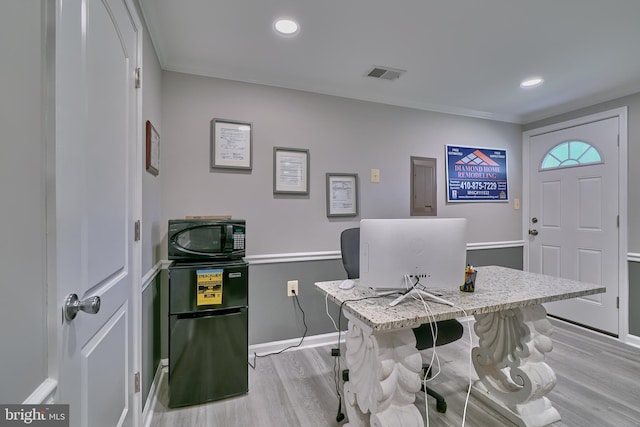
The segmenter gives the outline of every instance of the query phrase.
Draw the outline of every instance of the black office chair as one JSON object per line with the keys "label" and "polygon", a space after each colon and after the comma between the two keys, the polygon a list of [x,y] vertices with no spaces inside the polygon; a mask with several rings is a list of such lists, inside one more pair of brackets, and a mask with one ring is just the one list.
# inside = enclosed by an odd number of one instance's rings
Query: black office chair
{"label": "black office chair", "polygon": [[[343,265],[349,279],[354,279],[359,278],[359,254],[360,232],[360,228],[351,228],[342,231],[340,240],[341,254]],[[461,338],[463,334],[463,325],[455,319],[436,322],[437,326],[437,334],[435,346],[445,345]],[[419,351],[434,347],[433,337],[430,324],[425,324],[413,329],[416,340],[416,347]],[[436,399],[436,408],[438,412],[445,413],[447,406],[444,397],[430,388],[423,385],[422,390]],[[430,366],[427,364],[423,364],[423,375],[430,377]],[[348,369],[343,372],[343,379],[348,382]]]}

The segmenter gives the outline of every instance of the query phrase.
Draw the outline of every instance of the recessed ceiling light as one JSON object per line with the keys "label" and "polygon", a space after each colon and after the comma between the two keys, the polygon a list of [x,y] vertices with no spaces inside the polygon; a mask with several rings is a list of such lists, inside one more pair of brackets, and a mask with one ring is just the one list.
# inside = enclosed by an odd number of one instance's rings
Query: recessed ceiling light
{"label": "recessed ceiling light", "polygon": [[274,22],[274,27],[277,32],[283,35],[295,35],[299,31],[299,27],[298,23],[293,20],[286,18],[280,18]]}
{"label": "recessed ceiling light", "polygon": [[531,77],[533,78],[528,78],[522,81],[521,80],[520,87],[523,88],[532,88],[540,86],[544,81],[541,77]]}

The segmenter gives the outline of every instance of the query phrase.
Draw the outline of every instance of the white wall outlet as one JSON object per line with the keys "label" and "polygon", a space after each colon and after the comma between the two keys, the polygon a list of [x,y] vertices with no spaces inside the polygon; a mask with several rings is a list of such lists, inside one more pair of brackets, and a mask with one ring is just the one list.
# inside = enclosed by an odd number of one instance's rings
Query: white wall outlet
{"label": "white wall outlet", "polygon": [[379,183],[380,181],[380,170],[378,169],[371,169],[371,182],[374,183]]}
{"label": "white wall outlet", "polygon": [[298,280],[292,280],[287,282],[287,296],[292,296],[299,295],[298,290]]}

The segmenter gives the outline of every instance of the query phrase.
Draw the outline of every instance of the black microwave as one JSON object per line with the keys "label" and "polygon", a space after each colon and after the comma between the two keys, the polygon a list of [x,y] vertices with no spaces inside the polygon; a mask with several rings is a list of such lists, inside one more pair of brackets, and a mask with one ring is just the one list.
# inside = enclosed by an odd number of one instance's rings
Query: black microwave
{"label": "black microwave", "polygon": [[200,219],[177,219],[168,221],[168,260],[180,260],[185,261],[239,259],[245,256],[246,234],[246,225],[245,220],[230,219],[226,220]]}

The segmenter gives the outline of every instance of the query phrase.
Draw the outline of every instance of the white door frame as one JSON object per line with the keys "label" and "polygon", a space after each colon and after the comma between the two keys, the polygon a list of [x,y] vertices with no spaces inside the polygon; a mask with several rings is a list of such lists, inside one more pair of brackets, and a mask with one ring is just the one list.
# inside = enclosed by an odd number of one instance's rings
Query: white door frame
{"label": "white door frame", "polygon": [[530,139],[535,136],[608,118],[617,117],[619,121],[619,136],[618,179],[619,205],[619,244],[618,249],[619,287],[619,308],[618,312],[619,334],[619,340],[626,343],[628,339],[629,322],[628,311],[628,292],[629,288],[628,281],[628,167],[627,159],[628,151],[627,106],[618,108],[530,130],[523,132],[523,195],[522,228],[524,244],[523,253],[523,267],[525,271],[529,271],[529,261],[530,241],[528,233],[530,222],[530,208],[529,204],[530,196]]}
{"label": "white door frame", "polygon": [[[43,22],[46,39],[44,43],[44,84],[46,93],[43,109],[46,110],[44,122],[46,161],[45,177],[47,176],[46,188],[47,266],[47,317],[48,353],[47,359],[48,369],[48,378],[25,402],[36,404],[54,403],[60,379],[60,367],[62,363],[59,344],[63,326],[62,307],[58,302],[58,285],[56,281],[56,233],[55,154],[56,149],[55,126],[56,107],[55,96],[55,66],[56,8],[62,7],[61,2],[51,2],[47,0],[42,0],[44,17]],[[134,371],[142,375],[141,334],[141,316],[142,298],[141,281],[142,243],[139,239],[131,245],[134,261],[132,267],[132,321],[133,327],[132,346]],[[136,131],[134,167],[129,171],[134,177],[134,194],[133,209],[135,218],[142,218],[142,146],[143,137],[142,110],[142,88],[136,91],[136,110],[131,113],[135,115]],[[133,0],[124,0],[131,11],[134,24],[139,30],[137,34],[138,49],[135,59],[139,68],[143,62],[143,26]],[[135,394],[132,411],[134,427],[140,425],[142,414],[141,390]]]}

